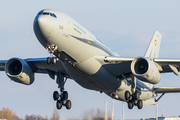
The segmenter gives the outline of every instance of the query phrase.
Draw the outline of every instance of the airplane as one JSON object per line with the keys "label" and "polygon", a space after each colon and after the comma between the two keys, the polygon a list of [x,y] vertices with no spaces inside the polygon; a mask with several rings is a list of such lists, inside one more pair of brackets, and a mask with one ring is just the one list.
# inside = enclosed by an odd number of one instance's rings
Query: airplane
{"label": "airplane", "polygon": [[[180,88],[168,88],[164,87],[156,88],[153,85],[158,83],[161,79],[160,73],[172,72],[176,75],[179,75],[180,67],[180,60],[172,59],[162,59],[158,58],[162,35],[157,30],[155,33],[145,54],[139,57],[122,57],[107,47],[97,38],[90,32],[69,16],[63,13],[54,10],[44,9],[39,12],[35,17],[33,26],[34,32],[38,40],[41,44],[49,53],[51,57],[39,58],[33,58],[23,59],[14,57],[7,60],[0,60],[0,71],[5,71],[6,75],[12,80],[21,84],[30,85],[35,81],[35,73],[39,73],[48,74],[50,78],[55,79],[60,91],[54,91],[53,98],[56,102],[57,109],[61,109],[63,106],[70,110],[72,105],[71,100],[68,99],[68,93],[64,87],[67,79],[73,79],[77,83],[84,88],[91,90],[99,91],[100,93],[104,93],[114,99],[121,101],[125,101],[131,110],[136,105],[138,109],[142,109],[144,105],[155,105],[165,93],[173,93],[180,92]],[[159,94],[161,94],[160,98],[155,99]]]}

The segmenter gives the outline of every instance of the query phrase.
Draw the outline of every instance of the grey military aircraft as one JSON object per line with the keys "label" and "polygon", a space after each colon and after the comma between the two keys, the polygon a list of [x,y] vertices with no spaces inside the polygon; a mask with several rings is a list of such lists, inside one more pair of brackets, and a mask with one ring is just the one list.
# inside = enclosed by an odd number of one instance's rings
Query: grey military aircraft
{"label": "grey military aircraft", "polygon": [[[129,110],[136,106],[140,109],[142,109],[143,105],[152,105],[157,103],[158,101],[165,93],[180,92],[180,88],[155,88],[154,85],[158,83],[161,79],[160,73],[172,72],[176,75],[179,75],[180,65],[180,60],[170,59],[158,59],[162,35],[157,31],[156,31],[144,56],[136,57],[137,58],[122,57],[107,47],[90,32],[66,14],[52,10],[45,9],[40,11],[35,18],[33,28],[34,28],[34,32],[38,40],[46,50],[50,53],[51,57],[26,59],[16,58],[11,58],[8,60],[0,60],[0,71],[5,71],[6,75],[12,80],[19,83],[27,85],[31,85],[35,81],[34,73],[44,73],[49,75],[54,80],[56,75],[56,81],[61,91],[54,91],[53,98],[56,102],[57,109],[61,109],[64,105],[67,109],[71,109],[71,102],[68,98],[68,92],[65,90],[64,85],[67,79],[72,79],[81,86],[87,89],[102,92],[114,99],[127,102]],[[155,98],[158,94],[162,95],[156,100]]]}

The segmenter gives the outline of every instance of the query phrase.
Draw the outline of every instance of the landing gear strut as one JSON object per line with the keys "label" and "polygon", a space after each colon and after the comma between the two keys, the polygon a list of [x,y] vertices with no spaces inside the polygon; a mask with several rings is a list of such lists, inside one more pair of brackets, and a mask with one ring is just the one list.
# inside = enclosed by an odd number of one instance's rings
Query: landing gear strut
{"label": "landing gear strut", "polygon": [[68,100],[68,92],[66,91],[64,91],[64,85],[67,79],[68,78],[64,79],[65,77],[63,74],[59,73],[58,72],[57,77],[56,83],[58,84],[58,88],[60,88],[60,92],[61,94],[58,93],[58,91],[54,91],[53,96],[53,98],[56,102],[57,100],[56,105],[57,109],[61,109],[63,107],[61,106],[65,106],[67,109],[71,109],[71,102],[72,101]]}

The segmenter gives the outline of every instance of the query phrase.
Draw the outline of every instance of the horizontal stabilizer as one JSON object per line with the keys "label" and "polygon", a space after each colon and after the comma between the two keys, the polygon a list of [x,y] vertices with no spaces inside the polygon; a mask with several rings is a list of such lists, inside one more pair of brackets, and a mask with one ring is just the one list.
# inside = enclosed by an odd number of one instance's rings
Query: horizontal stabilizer
{"label": "horizontal stabilizer", "polygon": [[167,88],[163,87],[161,88],[155,88],[152,90],[156,93],[173,93],[180,92],[180,88],[171,88],[165,87]]}

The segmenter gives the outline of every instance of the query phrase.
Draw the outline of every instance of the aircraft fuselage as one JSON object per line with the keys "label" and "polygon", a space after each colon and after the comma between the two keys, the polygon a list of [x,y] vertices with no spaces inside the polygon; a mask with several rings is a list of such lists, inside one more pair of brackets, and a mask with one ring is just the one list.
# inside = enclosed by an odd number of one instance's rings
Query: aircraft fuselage
{"label": "aircraft fuselage", "polygon": [[[64,68],[70,76],[70,78],[74,79],[78,84],[85,88],[93,90],[105,92],[108,95],[114,98],[125,101],[124,94],[125,91],[131,91],[131,86],[129,82],[125,78],[121,77],[117,77],[107,71],[98,60],[96,60],[95,56],[117,56],[117,54],[112,51],[104,45],[91,33],[74,20],[65,14],[52,10],[41,10],[34,20],[34,31],[40,43],[47,49],[51,48],[53,45],[53,54],[60,59],[62,63]],[[137,84],[144,87],[143,89],[146,89],[146,91],[141,93],[141,99],[144,100],[148,99],[152,97],[152,91],[147,91],[148,87],[140,81],[137,81]],[[142,87],[137,86],[137,89],[141,90]]]}

